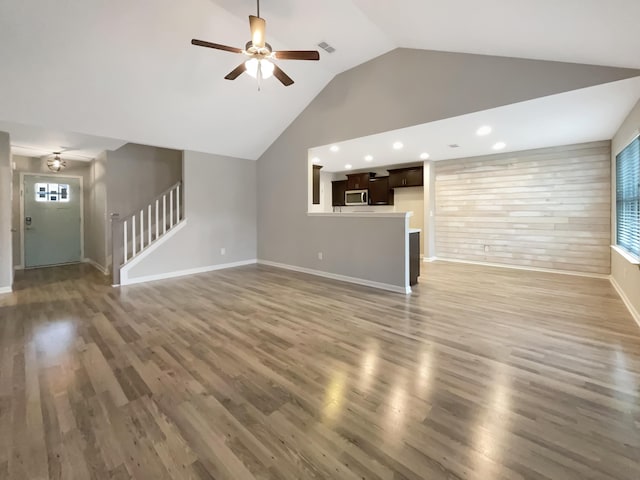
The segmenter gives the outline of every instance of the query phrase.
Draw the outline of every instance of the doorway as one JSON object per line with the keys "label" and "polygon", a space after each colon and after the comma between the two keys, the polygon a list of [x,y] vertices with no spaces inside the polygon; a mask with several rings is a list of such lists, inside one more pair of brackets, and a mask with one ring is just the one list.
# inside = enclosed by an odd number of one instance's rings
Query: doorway
{"label": "doorway", "polygon": [[39,175],[24,174],[22,181],[22,225],[21,223],[23,264],[27,268],[32,268],[81,262],[83,253],[82,179],[78,177],[66,177],[55,175]]}

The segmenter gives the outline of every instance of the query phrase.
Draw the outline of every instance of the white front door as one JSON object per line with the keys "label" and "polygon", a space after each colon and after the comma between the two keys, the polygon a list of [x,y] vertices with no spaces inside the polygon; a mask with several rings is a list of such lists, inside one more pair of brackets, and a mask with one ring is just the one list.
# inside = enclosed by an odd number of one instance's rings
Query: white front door
{"label": "white front door", "polygon": [[54,176],[44,176],[24,175],[24,198],[24,255],[26,268],[80,262],[81,258],[81,188],[79,179]]}

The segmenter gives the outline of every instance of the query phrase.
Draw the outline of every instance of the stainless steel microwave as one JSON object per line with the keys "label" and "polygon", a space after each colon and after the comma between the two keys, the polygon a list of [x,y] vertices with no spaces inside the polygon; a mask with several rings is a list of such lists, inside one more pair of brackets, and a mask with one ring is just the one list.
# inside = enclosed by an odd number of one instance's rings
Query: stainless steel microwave
{"label": "stainless steel microwave", "polygon": [[345,192],[345,206],[357,206],[368,205],[368,190],[351,190]]}

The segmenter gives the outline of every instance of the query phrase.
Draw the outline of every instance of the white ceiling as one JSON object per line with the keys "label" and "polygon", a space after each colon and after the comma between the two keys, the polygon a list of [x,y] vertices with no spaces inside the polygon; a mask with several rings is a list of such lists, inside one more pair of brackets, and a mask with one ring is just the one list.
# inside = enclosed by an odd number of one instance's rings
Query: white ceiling
{"label": "white ceiling", "polygon": [[367,16],[399,46],[413,48],[504,56],[625,67],[640,68],[640,36],[638,32],[638,20],[640,16],[640,2],[635,0],[405,0],[390,2],[386,0],[352,0]]}
{"label": "white ceiling", "polygon": [[[420,155],[425,152],[429,154],[431,160],[442,160],[500,153],[492,149],[497,142],[505,142],[507,147],[499,152],[509,152],[611,139],[633,106],[640,98],[640,77],[564,93],[452,118],[338,143],[339,152],[332,152],[329,145],[309,149],[309,159],[317,158],[324,172],[343,172],[347,163],[355,170],[421,161]],[[491,135],[477,136],[476,131],[484,125],[492,127]],[[398,141],[402,142],[404,146],[401,150],[393,150],[393,144]],[[369,162],[365,160],[365,155],[371,155],[375,158]],[[458,144],[460,148],[450,148],[450,144]]]}
{"label": "white ceiling", "polygon": [[248,15],[256,12],[254,0],[155,0],[151,2],[124,0],[84,0],[80,2],[31,0],[0,1],[0,64],[4,73],[0,93],[0,120],[39,126],[60,132],[76,132],[177,149],[186,149],[256,159],[335,75],[399,46],[524,57],[640,68],[640,35],[636,35],[640,4],[637,0],[510,0],[400,0],[393,2],[378,0],[263,0],[261,15],[267,19],[267,40],[277,49],[310,49],[325,40],[338,50],[331,56],[321,51],[321,62],[279,62],[297,83],[287,89],[274,80],[265,83],[262,92],[257,92],[255,81],[245,74],[233,83],[222,78],[242,61],[240,56],[189,45],[192,37],[242,47],[248,39]]}
{"label": "white ceiling", "polygon": [[69,160],[89,161],[105,150],[116,150],[127,142],[119,140],[89,135],[58,131],[8,122],[0,121],[0,131],[10,132],[12,154],[33,157],[40,157],[47,156],[55,152],[61,152],[63,158]]}

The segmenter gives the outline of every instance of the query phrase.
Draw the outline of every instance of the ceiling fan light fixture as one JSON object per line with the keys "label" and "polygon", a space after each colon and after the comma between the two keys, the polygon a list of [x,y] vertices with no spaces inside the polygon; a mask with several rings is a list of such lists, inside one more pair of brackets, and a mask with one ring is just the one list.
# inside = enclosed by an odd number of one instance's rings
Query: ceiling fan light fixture
{"label": "ceiling fan light fixture", "polygon": [[259,60],[255,58],[251,58],[245,62],[246,71],[252,78],[257,78],[259,73],[262,79],[267,79],[273,76],[274,71],[275,67],[273,63],[268,60],[264,59]]}
{"label": "ceiling fan light fixture", "polygon": [[58,172],[66,167],[66,161],[60,158],[60,153],[54,151],[53,158],[50,157],[47,161],[47,166],[49,170],[54,172]]}

